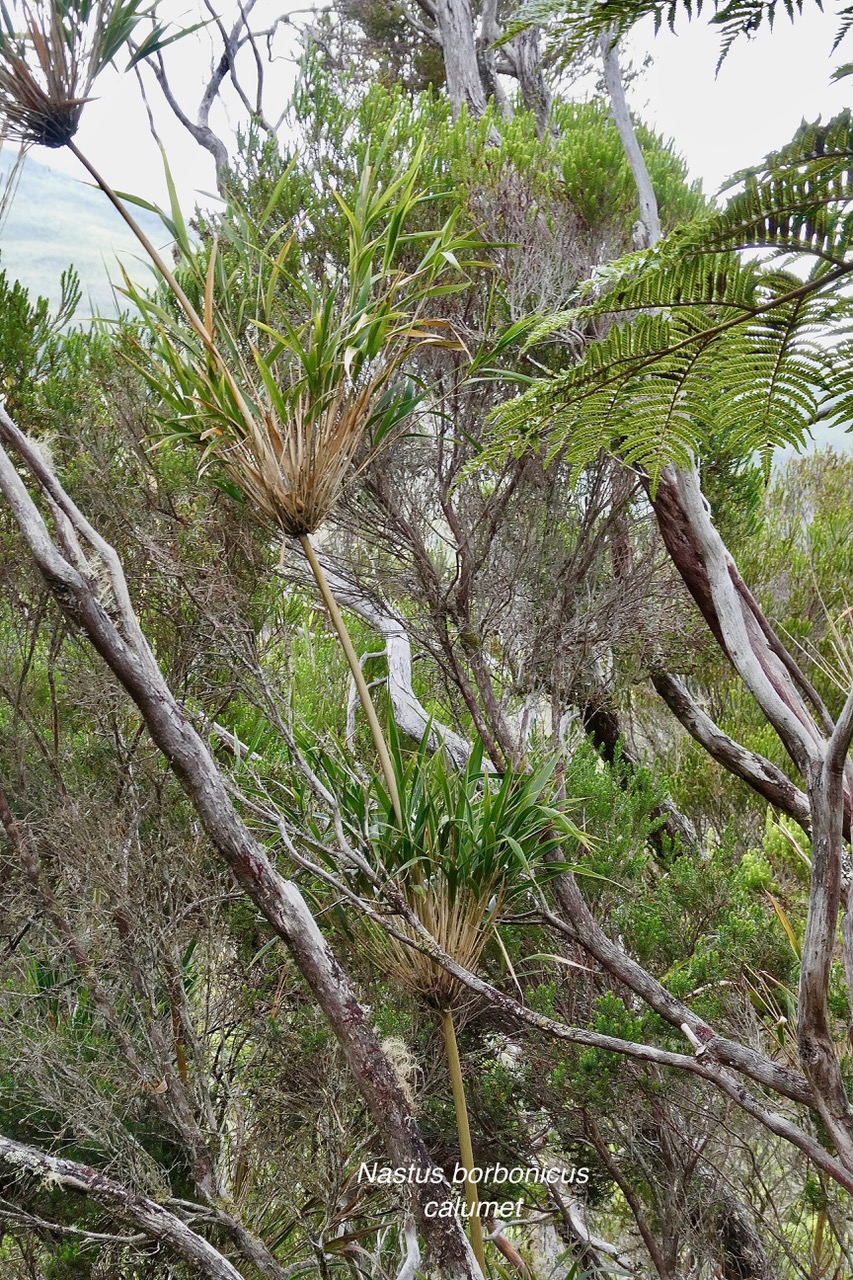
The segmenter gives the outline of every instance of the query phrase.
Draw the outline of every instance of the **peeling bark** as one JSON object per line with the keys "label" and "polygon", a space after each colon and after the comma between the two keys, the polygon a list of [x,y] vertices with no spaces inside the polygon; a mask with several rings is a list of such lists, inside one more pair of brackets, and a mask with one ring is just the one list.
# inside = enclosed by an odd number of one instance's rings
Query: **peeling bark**
{"label": "peeling bark", "polygon": [[[812,839],[812,872],[801,967],[798,1018],[798,1046],[800,1061],[811,1086],[815,1104],[845,1165],[853,1170],[853,1113],[842,1077],[830,1025],[827,1000],[830,968],[837,941],[842,881],[842,841],[846,822],[849,831],[850,795],[845,783],[848,750],[853,729],[853,693],[828,741],[807,704],[795,675],[780,653],[781,645],[743,585],[736,565],[714,525],[695,466],[679,470],[671,466],[665,469],[653,501],[661,533],[674,561],[727,658],[777,734],[806,783]],[[766,789],[781,780],[758,776],[755,765],[716,737],[715,749]],[[787,796],[803,824],[802,792]],[[710,739],[709,726],[692,714],[693,727]]]}
{"label": "peeling bark", "polygon": [[482,116],[486,108],[486,99],[479,71],[473,21],[469,0],[434,0],[434,14],[443,54],[448,93],[455,119],[463,109],[463,105],[474,119]]}
{"label": "peeling bark", "polygon": [[664,471],[652,501],[663,540],[676,567],[722,649],[760,707],[803,776],[822,757],[825,741],[787,668],[769,642],[765,628],[759,625],[752,604],[744,598],[736,565],[712,521],[709,505],[702,492],[696,467],[679,470],[669,465]]}

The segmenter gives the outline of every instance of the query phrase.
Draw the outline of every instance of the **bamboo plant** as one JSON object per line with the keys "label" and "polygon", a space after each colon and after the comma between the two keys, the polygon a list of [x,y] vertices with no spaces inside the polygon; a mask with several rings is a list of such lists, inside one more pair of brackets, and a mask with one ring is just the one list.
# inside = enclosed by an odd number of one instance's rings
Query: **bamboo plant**
{"label": "bamboo plant", "polygon": [[[554,764],[526,773],[495,774],[484,770],[482,743],[475,746],[464,769],[449,768],[443,751],[430,752],[425,737],[418,752],[405,760],[392,727],[390,745],[403,821],[397,820],[393,798],[379,777],[373,778],[370,797],[341,761],[327,756],[323,766],[354,832],[368,832],[368,856],[380,882],[393,886],[446,954],[466,969],[474,969],[491,938],[501,946],[497,926],[507,907],[526,900],[543,881],[569,868],[565,862],[550,860],[565,844],[586,845],[589,839],[560,808],[547,802]],[[466,997],[466,988],[418,947],[418,933],[395,918],[393,930],[412,945],[366,919],[354,927],[359,943],[378,967],[430,1009],[438,1019],[450,1077],[462,1165],[470,1172],[475,1163],[455,1026],[457,1012]],[[476,1183],[466,1178],[465,1189],[472,1245],[481,1267],[485,1268],[484,1245],[479,1215]],[[366,880],[358,886],[368,899],[374,890]],[[341,926],[352,934],[353,924],[347,916]]]}
{"label": "bamboo plant", "polygon": [[410,371],[415,352],[424,347],[461,345],[436,310],[439,298],[467,286],[465,271],[473,244],[457,233],[453,217],[436,230],[405,230],[432,198],[417,189],[420,151],[383,183],[379,179],[383,158],[381,148],[373,163],[365,162],[353,205],[336,196],[348,230],[345,264],[331,268],[319,286],[303,262],[300,227],[283,232],[277,203],[290,172],[286,168],[261,217],[253,219],[235,203],[217,222],[217,237],[198,247],[192,246],[176,206],[169,224],[182,254],[182,284],[159,300],[125,281],[146,328],[137,345],[137,365],[156,392],[175,436],[199,446],[202,467],[215,466],[282,535],[299,540],[344,651],[366,715],[398,821],[401,815],[388,748],[345,623],[311,539],[334,510],[345,487],[410,418],[424,397]]}
{"label": "bamboo plant", "polygon": [[[346,655],[392,798],[396,782],[381,727],[342,615],[310,539],[332,512],[344,487],[370,452],[381,446],[416,407],[420,397],[402,370],[419,346],[453,341],[440,318],[426,313],[439,296],[466,285],[457,255],[472,244],[457,235],[453,219],[431,232],[405,230],[414,212],[431,197],[417,190],[418,152],[383,185],[377,180],[377,165],[365,162],[354,206],[339,202],[349,230],[346,270],[318,287],[299,262],[299,230],[281,245],[277,231],[264,243],[241,214],[221,220],[241,276],[244,268],[265,287],[249,297],[257,305],[254,316],[246,313],[246,299],[216,250],[192,246],[175,199],[168,223],[181,258],[184,279],[197,277],[206,256],[202,291],[196,302],[150,241],[127,206],[73,141],[97,76],[124,51],[131,67],[187,32],[169,33],[156,17],[156,1],[144,8],[142,0],[34,0],[1,8],[0,21],[0,117],[9,135],[25,143],[69,148],[129,225],[160,275],[178,309],[146,299],[127,282],[149,328],[159,364],[145,361],[143,370],[175,412],[176,431],[199,442],[206,462],[218,462],[249,501],[283,533],[300,541]],[[300,315],[294,322],[279,313],[277,328],[269,323],[279,287],[287,287]],[[260,221],[260,232],[273,221],[280,184]],[[138,41],[141,23],[150,28]]]}
{"label": "bamboo plant", "polygon": [[[432,197],[418,189],[419,151],[382,182],[383,150],[364,165],[353,204],[337,199],[347,227],[347,259],[317,283],[302,261],[300,226],[282,232],[278,205],[288,174],[286,169],[259,220],[234,205],[219,221],[218,236],[194,246],[173,193],[171,216],[163,215],[179,254],[180,270],[169,268],[127,206],[73,141],[99,72],[126,50],[132,65],[177,38],[156,21],[156,3],[144,9],[139,0],[33,0],[3,9],[0,15],[0,117],[9,135],[24,143],[69,148],[135,234],[164,283],[166,293],[147,295],[124,277],[143,322],[134,357],[179,437],[199,447],[203,466],[216,467],[282,535],[299,539],[349,663],[383,771],[373,842],[376,856],[446,952],[467,966],[477,963],[501,903],[530,886],[530,864],[568,833],[562,816],[539,801],[543,777],[487,779],[478,750],[456,779],[447,772],[441,752],[431,760],[425,748],[404,767],[398,750],[393,760],[345,624],[311,540],[358,471],[409,419],[423,397],[412,375],[413,358],[421,347],[460,345],[440,313],[440,297],[466,287],[474,241],[457,232],[454,216],[434,229],[410,229]],[[469,1171],[474,1162],[453,1018],[458,985],[430,960],[385,936],[366,939],[384,967],[438,1010],[452,1083],[462,1162]],[[485,1261],[474,1183],[466,1182],[473,1247],[483,1269]],[[146,37],[134,45],[142,22],[151,26]]]}

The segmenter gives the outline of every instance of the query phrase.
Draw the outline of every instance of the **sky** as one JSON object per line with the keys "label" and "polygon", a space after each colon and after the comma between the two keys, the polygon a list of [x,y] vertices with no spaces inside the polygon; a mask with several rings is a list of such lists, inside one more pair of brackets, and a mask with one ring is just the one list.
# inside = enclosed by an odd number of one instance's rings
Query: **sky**
{"label": "sky", "polygon": [[634,61],[641,64],[644,53],[651,52],[654,62],[633,88],[633,106],[664,135],[671,137],[687,160],[693,177],[701,177],[706,191],[713,194],[733,172],[756,163],[789,140],[802,120],[828,119],[850,103],[853,78],[829,85],[832,69],[841,62],[853,60],[853,34],[834,55],[830,54],[838,23],[837,16],[820,12],[814,4],[793,25],[783,16],[772,31],[762,30],[753,39],[736,42],[715,78],[719,47],[719,31],[702,20],[682,24],[677,36],[663,31],[655,38],[650,22],[633,36],[630,51]]}
{"label": "sky", "polygon": [[[838,19],[811,6],[793,25],[783,16],[772,32],[764,28],[753,40],[739,40],[715,77],[720,32],[703,20],[681,23],[677,36],[665,30],[655,37],[650,20],[634,30],[622,60],[641,66],[648,52],[652,61],[630,88],[632,106],[661,133],[671,138],[687,161],[691,176],[702,179],[705,190],[713,194],[733,171],[759,161],[769,151],[787,142],[802,119],[827,118],[846,105],[853,79],[829,85],[832,66],[853,57],[853,49],[844,47],[830,56]],[[98,100],[86,107],[77,142],[115,187],[165,204],[166,195],[161,156],[152,138],[135,75],[106,74],[97,84]],[[214,190],[213,164],[166,108],[150,76],[146,76],[150,99],[184,205],[189,209],[203,194]],[[210,67],[210,32],[206,31],[184,38],[167,50],[175,92],[194,116],[202,82]],[[293,81],[296,43],[293,27],[280,29],[276,37],[277,60],[271,79],[277,110],[284,104]],[[204,16],[201,0],[167,0],[177,20],[186,25]],[[76,160],[67,153],[38,149],[38,161],[79,176]],[[240,115],[233,105],[228,111],[219,106],[214,121],[226,136]],[[258,0],[257,14],[263,24],[283,7],[274,0]],[[223,13],[232,0],[222,0]]]}

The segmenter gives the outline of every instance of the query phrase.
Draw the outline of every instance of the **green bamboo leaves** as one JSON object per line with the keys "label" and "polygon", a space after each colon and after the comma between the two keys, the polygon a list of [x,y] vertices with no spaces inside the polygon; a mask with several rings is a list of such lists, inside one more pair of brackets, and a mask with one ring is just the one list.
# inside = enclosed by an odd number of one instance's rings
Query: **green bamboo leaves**
{"label": "green bamboo leaves", "polygon": [[253,506],[285,534],[299,537],[314,532],[333,510],[345,485],[416,409],[425,394],[417,382],[416,353],[425,347],[460,345],[440,313],[440,297],[466,287],[473,241],[457,233],[455,216],[437,228],[420,229],[430,197],[418,189],[419,151],[382,183],[382,154],[365,164],[352,206],[337,198],[348,231],[346,263],[329,263],[319,281],[303,258],[302,227],[281,224],[274,198],[257,225],[234,203],[219,220],[215,238],[197,249],[179,241],[188,291],[199,299],[200,324],[187,325],[168,300],[160,302],[127,285],[148,330],[137,346],[137,364],[158,396],[174,435],[200,445],[204,464],[217,463]]}
{"label": "green bamboo leaves", "polygon": [[[426,742],[406,761],[393,737],[391,745],[403,822],[397,822],[390,796],[378,777],[372,783],[378,806],[356,818],[369,832],[371,861],[382,879],[394,885],[446,954],[467,968],[474,968],[503,910],[567,867],[565,862],[549,862],[549,855],[560,851],[567,842],[577,847],[589,841],[560,808],[547,802],[546,795],[551,784],[552,764],[526,775],[509,772],[499,777],[484,770],[482,745],[478,742],[463,770],[449,767],[443,752],[430,753]],[[368,946],[380,966],[408,989],[437,1008],[450,1008],[459,992],[457,980],[421,952],[370,926]],[[408,935],[408,926],[400,924],[400,931]]]}

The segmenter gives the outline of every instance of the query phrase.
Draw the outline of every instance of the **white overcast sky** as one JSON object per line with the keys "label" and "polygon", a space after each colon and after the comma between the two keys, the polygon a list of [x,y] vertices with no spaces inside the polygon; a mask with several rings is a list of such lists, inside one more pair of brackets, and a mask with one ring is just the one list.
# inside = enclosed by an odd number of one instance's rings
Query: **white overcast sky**
{"label": "white overcast sky", "polygon": [[[651,52],[652,64],[631,87],[632,105],[661,132],[672,139],[688,162],[691,176],[701,178],[707,192],[714,192],[733,171],[758,161],[770,150],[785,143],[802,119],[827,118],[846,105],[853,79],[829,85],[831,70],[838,62],[853,60],[853,48],[843,46],[833,57],[830,52],[838,19],[811,6],[793,26],[783,18],[772,32],[764,30],[751,41],[739,41],[715,78],[720,32],[705,21],[683,22],[677,36],[665,31],[655,36],[650,23],[634,31],[626,55],[637,65]],[[161,202],[166,199],[159,154],[151,138],[134,75],[110,75],[97,83],[98,100],[85,109],[78,143],[115,187]],[[186,209],[190,209],[198,193],[213,190],[213,164],[167,112],[149,78],[151,99]],[[194,115],[201,79],[209,65],[209,40],[206,34],[187,37],[167,52],[177,93]],[[293,63],[283,55],[275,66],[273,81],[278,99],[286,98],[293,76]],[[78,173],[72,156],[38,148],[37,160],[70,173]],[[175,0],[174,12],[185,25],[201,16],[201,0]],[[280,1],[263,0],[273,13],[282,11]],[[223,115],[217,122],[229,131]],[[286,40],[278,49],[286,56]],[[231,0],[223,0],[223,13]]]}

